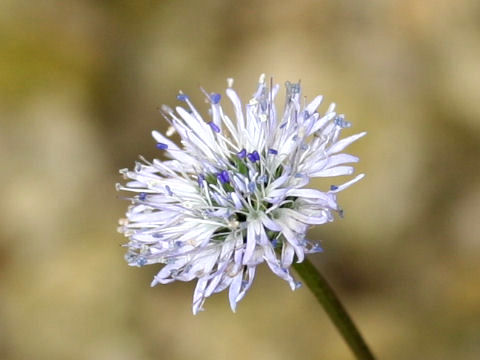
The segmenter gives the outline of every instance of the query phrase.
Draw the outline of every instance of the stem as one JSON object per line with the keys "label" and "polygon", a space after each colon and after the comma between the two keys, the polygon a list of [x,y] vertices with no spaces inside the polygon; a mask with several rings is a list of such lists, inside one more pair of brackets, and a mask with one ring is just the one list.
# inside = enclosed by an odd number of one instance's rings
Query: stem
{"label": "stem", "polygon": [[345,309],[331,287],[326,280],[316,268],[312,264],[307,258],[301,263],[294,263],[293,266],[305,283],[313,293],[341,334],[358,360],[374,360],[374,357]]}

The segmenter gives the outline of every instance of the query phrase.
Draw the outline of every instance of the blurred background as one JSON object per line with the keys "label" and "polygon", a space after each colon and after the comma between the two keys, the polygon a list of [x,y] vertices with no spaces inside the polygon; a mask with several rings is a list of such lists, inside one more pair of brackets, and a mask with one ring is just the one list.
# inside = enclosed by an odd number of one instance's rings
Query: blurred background
{"label": "blurred background", "polygon": [[353,359],[346,345],[306,287],[292,293],[287,284],[262,267],[252,289],[232,315],[225,293],[207,300],[205,313],[191,315],[192,282],[148,287],[157,267],[129,268],[123,260],[125,239],[115,230],[128,205],[114,189],[119,168],[132,167],[139,153],[149,158],[159,155],[150,136],[151,129],[165,130],[165,123],[156,109],[163,103],[175,105],[179,88],[190,95],[203,111],[206,107],[198,86],[222,93],[228,77],[235,77],[235,87],[244,100],[253,94],[259,74],[265,73],[279,83],[301,79],[304,94],[310,98],[323,93],[327,103],[334,102],[354,125],[347,134],[367,130],[369,135],[348,149],[362,159],[356,168],[368,177],[339,196],[346,218],[314,229],[309,238],[321,239],[325,252],[311,257],[340,295],[379,359],[480,359],[480,73],[480,2],[473,0],[333,1],[120,1],[0,0],[0,163],[2,174],[0,210],[0,359],[146,359]]}

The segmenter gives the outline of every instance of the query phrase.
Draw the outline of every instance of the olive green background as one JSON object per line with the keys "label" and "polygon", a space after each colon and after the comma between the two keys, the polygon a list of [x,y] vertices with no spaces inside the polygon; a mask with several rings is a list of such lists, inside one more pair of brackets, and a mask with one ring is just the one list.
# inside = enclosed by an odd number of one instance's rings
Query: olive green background
{"label": "olive green background", "polygon": [[322,93],[328,103],[333,101],[354,125],[346,134],[367,130],[369,135],[350,147],[349,152],[362,157],[357,169],[368,177],[338,196],[346,218],[313,229],[309,238],[322,240],[325,252],[311,257],[337,290],[379,359],[480,359],[480,2],[472,0],[334,1],[72,1],[0,0],[0,358],[9,360],[32,359],[182,359],[354,359],[307,287],[292,293],[287,285],[262,266],[252,289],[233,314],[224,293],[207,300],[205,313],[191,315],[192,282],[148,287],[157,267],[129,268],[123,260],[125,240],[115,229],[128,204],[114,189],[119,168],[131,167],[140,153],[149,158],[159,155],[150,136],[151,129],[165,130],[165,123],[156,109],[163,103],[175,105],[179,88],[189,94],[203,112],[207,109],[199,87],[223,93],[226,77],[235,77],[235,87],[244,100],[250,97],[262,71],[279,83],[301,79],[304,93],[310,99]]}

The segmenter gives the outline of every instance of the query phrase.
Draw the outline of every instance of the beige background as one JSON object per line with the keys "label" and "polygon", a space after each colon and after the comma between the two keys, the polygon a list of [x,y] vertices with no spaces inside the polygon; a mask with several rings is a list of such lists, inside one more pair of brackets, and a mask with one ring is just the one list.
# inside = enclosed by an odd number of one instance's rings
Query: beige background
{"label": "beige background", "polygon": [[244,99],[251,95],[259,74],[265,72],[279,82],[302,79],[304,94],[311,98],[321,93],[355,124],[349,132],[368,130],[368,136],[349,149],[362,158],[357,170],[368,173],[364,180],[339,196],[346,218],[313,230],[310,237],[323,240],[324,253],[312,258],[337,290],[380,359],[480,359],[480,145],[480,2],[472,0],[456,1],[305,1],[42,1],[0,0],[0,349],[0,359],[170,359],[353,359],[349,351],[306,287],[292,294],[287,284],[262,268],[251,291],[232,315],[225,293],[206,301],[206,312],[195,317],[191,315],[192,284],[178,283],[150,289],[149,283],[158,267],[128,268],[123,259],[123,237],[114,230],[127,205],[114,190],[119,168],[131,167],[140,153],[150,158],[158,154],[150,137],[151,128],[166,129],[156,109],[163,103],[174,104],[177,90],[184,90],[204,109],[200,85],[211,91],[223,92],[226,77],[235,77],[236,88]]}

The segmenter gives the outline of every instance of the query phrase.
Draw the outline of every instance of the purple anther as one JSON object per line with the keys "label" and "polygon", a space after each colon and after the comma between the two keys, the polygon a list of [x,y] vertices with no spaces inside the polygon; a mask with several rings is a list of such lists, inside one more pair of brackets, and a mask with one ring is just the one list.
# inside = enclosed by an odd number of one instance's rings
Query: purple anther
{"label": "purple anther", "polygon": [[210,95],[210,99],[213,104],[217,104],[219,103],[221,99],[221,95],[217,93],[213,93]]}
{"label": "purple anther", "polygon": [[246,156],[246,149],[242,149],[241,151],[237,153],[237,156],[241,159],[245,158]]}
{"label": "purple anther", "polygon": [[225,170],[224,169],[221,173],[222,178],[224,181],[224,183],[228,183],[230,180],[230,178],[228,172]]}
{"label": "purple anther", "polygon": [[147,194],[143,192],[138,195],[140,196],[138,196],[140,201],[144,201],[145,200],[147,195],[145,195]]}
{"label": "purple anther", "polygon": [[198,181],[199,186],[203,186],[203,181],[205,180],[205,176],[203,174],[199,174],[198,177],[197,181]]}
{"label": "purple anther", "polygon": [[225,170],[224,170],[217,174],[217,179],[223,184],[225,184],[229,182],[230,180],[228,172]]}
{"label": "purple anther", "polygon": [[156,148],[160,150],[164,150],[168,149],[168,145],[164,143],[157,143],[156,146]]}
{"label": "purple anther", "polygon": [[334,185],[331,185],[330,188],[331,191],[334,191],[338,189],[338,186]]}
{"label": "purple anther", "polygon": [[220,133],[220,129],[214,122],[210,122],[208,123],[214,132],[219,133]]}
{"label": "purple anther", "polygon": [[177,99],[180,101],[186,102],[189,98],[186,94],[181,93],[177,95]]}
{"label": "purple anther", "polygon": [[248,154],[247,156],[248,158],[251,162],[255,162],[260,160],[260,157],[257,151],[253,151],[253,152]]}
{"label": "purple anther", "polygon": [[278,153],[279,152],[275,149],[271,148],[269,148],[268,153],[273,155],[277,155]]}

